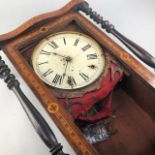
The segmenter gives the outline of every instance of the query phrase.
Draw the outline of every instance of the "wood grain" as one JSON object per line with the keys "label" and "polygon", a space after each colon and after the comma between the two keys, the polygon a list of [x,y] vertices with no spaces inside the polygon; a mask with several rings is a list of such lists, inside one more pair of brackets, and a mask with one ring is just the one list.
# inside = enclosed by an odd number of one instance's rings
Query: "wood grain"
{"label": "wood grain", "polygon": [[108,140],[104,143],[99,143],[95,145],[95,146],[100,153],[100,154],[104,153],[108,155],[154,155],[155,153],[155,125],[154,123],[148,115],[139,107],[135,101],[122,90],[118,90],[120,91],[115,92],[114,97],[114,103],[113,103],[115,111],[116,118],[114,123],[114,127],[119,131]]}
{"label": "wood grain", "polygon": [[[0,36],[0,46],[7,55],[21,75],[38,98],[47,111],[50,116],[72,146],[78,155],[96,155],[100,154],[117,155],[141,155],[146,154],[150,155],[155,154],[153,147],[154,147],[155,136],[154,133],[155,129],[154,124],[149,116],[150,115],[153,119],[155,115],[155,106],[153,105],[155,98],[155,76],[149,71],[139,62],[130,55],[91,22],[81,15],[77,10],[72,10],[83,2],[83,0],[73,0],[63,8],[55,12],[42,15],[34,18],[27,22],[17,29],[7,34]],[[116,91],[114,99],[114,105],[118,107],[116,112],[117,118],[115,124],[116,128],[118,128],[119,132],[106,142],[102,143],[96,145],[97,150],[92,146],[87,143],[83,135],[63,108],[59,104],[53,93],[48,88],[37,76],[34,72],[31,66],[31,60],[30,60],[33,49],[41,39],[53,33],[68,30],[76,31],[78,26],[78,30],[94,38],[102,47],[107,49],[111,55],[117,59],[123,67],[129,74],[125,74],[127,80],[122,82],[124,91]],[[139,94],[143,94],[142,98]],[[144,86],[140,87],[141,83]]]}
{"label": "wood grain", "polygon": [[34,17],[26,22],[16,29],[12,31],[5,34],[0,35],[0,45],[7,41],[7,40],[12,39],[15,37],[16,37],[23,33],[29,29],[30,29],[36,25],[38,26],[42,23],[45,22],[49,21],[48,22],[55,18],[61,17],[63,15],[69,12],[76,11],[76,6],[80,5],[80,4],[85,1],[83,0],[71,0],[69,3],[62,8],[54,12],[45,13],[41,15],[39,15],[35,17]]}

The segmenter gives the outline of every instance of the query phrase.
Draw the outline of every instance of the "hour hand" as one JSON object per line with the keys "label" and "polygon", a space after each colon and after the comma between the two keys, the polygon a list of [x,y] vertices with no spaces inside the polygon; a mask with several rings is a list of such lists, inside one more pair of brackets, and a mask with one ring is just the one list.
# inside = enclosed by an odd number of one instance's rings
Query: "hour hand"
{"label": "hour hand", "polygon": [[59,56],[64,58],[68,58],[67,57],[62,55],[55,52],[50,52],[54,55]]}

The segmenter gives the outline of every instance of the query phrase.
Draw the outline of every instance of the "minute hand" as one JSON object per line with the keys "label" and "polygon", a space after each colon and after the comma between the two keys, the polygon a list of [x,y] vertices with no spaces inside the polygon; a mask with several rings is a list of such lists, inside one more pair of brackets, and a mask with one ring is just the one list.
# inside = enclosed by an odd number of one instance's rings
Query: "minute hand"
{"label": "minute hand", "polygon": [[69,61],[68,63],[68,60],[65,68],[65,70],[63,76],[67,75],[66,74],[67,69]]}

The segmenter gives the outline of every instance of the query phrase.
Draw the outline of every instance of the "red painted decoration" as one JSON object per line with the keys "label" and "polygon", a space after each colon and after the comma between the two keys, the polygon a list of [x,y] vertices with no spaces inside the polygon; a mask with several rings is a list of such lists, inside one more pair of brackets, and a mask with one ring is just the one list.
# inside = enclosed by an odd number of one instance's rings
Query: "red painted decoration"
{"label": "red painted decoration", "polygon": [[[69,107],[70,110],[69,111],[74,119],[84,120],[89,121],[96,121],[107,117],[111,115],[112,101],[112,92],[117,83],[122,79],[123,73],[117,64],[111,61],[110,68],[109,66],[108,71],[103,81],[102,82],[102,87],[98,90],[87,93],[81,97],[69,99],[69,102],[75,104],[69,104],[71,105],[66,104],[66,100],[64,99],[60,99],[60,103],[61,103],[63,107],[67,109]],[[93,115],[89,115],[89,111],[93,110],[98,102],[102,100],[103,101],[105,101],[105,104],[98,109]]]}

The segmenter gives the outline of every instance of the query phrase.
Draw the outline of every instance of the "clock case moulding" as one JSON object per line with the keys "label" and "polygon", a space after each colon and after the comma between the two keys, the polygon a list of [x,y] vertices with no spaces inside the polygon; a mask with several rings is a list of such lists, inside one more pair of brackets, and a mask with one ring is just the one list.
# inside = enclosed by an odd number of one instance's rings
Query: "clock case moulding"
{"label": "clock case moulding", "polygon": [[[40,15],[33,18],[15,30],[9,33],[0,36],[0,47],[5,53],[14,65],[23,78],[38,98],[51,117],[78,155],[97,155],[102,154],[114,155],[147,154],[151,155],[155,154],[154,145],[155,147],[155,126],[154,122],[155,114],[155,108],[154,104],[155,100],[155,76],[138,61],[117,44],[78,11],[77,8],[84,0],[73,0],[61,9],[57,11]],[[32,69],[31,60],[31,56],[34,48],[42,39],[54,33],[63,31],[72,31],[84,33],[95,39],[102,47],[106,51],[119,62],[124,69],[124,77],[118,88],[115,90],[113,98],[113,111],[116,116],[114,123],[114,127],[119,131],[116,134],[106,141],[93,145],[88,144],[83,135],[63,108],[59,104],[53,93],[37,76]]]}

